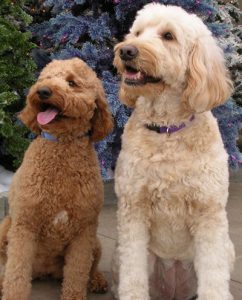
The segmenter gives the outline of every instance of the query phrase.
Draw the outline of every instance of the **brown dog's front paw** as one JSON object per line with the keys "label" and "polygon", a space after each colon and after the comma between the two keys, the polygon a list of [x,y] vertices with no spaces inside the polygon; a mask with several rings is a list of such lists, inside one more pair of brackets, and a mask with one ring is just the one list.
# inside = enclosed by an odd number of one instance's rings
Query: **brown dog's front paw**
{"label": "brown dog's front paw", "polygon": [[9,294],[5,295],[7,294],[2,295],[0,299],[3,300],[21,300],[19,299],[23,300],[27,300],[27,299],[26,297],[22,297],[17,294],[17,293],[15,294],[11,293],[13,294]]}
{"label": "brown dog's front paw", "polygon": [[88,290],[93,293],[98,293],[102,294],[107,292],[108,290],[108,285],[107,281],[104,276],[101,272],[95,272],[90,279],[88,287]]}
{"label": "brown dog's front paw", "polygon": [[19,279],[15,278],[11,281],[9,280],[5,280],[4,284],[3,282],[2,296],[0,299],[3,300],[27,300],[29,296],[31,289],[31,284],[29,283],[24,282],[26,281]]}
{"label": "brown dog's front paw", "polygon": [[80,295],[80,293],[71,293],[68,295],[62,295],[61,300],[87,300],[87,297],[83,295]]}
{"label": "brown dog's front paw", "polygon": [[87,300],[87,296],[86,289],[77,289],[74,287],[70,285],[71,286],[67,286],[63,287],[61,298],[61,300]]}

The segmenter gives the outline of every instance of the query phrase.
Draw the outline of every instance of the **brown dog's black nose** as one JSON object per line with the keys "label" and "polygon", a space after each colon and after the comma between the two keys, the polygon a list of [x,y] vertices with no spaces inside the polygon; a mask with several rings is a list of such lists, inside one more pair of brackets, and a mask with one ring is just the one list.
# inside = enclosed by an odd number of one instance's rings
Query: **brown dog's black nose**
{"label": "brown dog's black nose", "polygon": [[137,57],[138,53],[138,49],[134,46],[132,45],[128,45],[123,47],[120,49],[120,58],[125,61],[128,61],[133,59]]}
{"label": "brown dog's black nose", "polygon": [[51,96],[52,92],[48,87],[42,87],[37,90],[37,94],[39,95],[40,99],[44,100],[47,99]]}

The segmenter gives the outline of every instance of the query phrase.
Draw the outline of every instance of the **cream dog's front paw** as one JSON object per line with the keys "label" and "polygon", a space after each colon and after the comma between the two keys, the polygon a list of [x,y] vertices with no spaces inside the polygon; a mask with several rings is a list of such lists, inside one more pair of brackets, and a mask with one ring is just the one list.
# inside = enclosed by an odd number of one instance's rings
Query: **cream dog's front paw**
{"label": "cream dog's front paw", "polygon": [[122,300],[150,300],[149,294],[148,296],[147,293],[142,293],[138,291],[131,291],[128,293],[126,293],[122,295],[122,294],[119,295],[119,299]]}
{"label": "cream dog's front paw", "polygon": [[233,296],[229,293],[230,294],[224,293],[224,294],[220,291],[212,290],[208,290],[199,294],[197,300],[233,300]]}
{"label": "cream dog's front paw", "polygon": [[120,297],[120,300],[150,300],[150,298],[144,298],[140,296],[128,296],[126,297]]}

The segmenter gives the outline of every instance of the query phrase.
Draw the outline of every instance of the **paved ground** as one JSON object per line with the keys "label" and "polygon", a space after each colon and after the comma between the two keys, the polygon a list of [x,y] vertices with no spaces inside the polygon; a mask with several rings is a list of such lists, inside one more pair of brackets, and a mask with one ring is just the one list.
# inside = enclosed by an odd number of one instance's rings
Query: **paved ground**
{"label": "paved ground", "polygon": [[[230,224],[230,231],[231,237],[235,245],[236,253],[236,258],[235,269],[232,275],[231,286],[232,293],[234,296],[234,300],[242,300],[242,170],[231,175],[230,194],[227,210]],[[112,189],[112,185],[108,184],[106,187],[106,204],[100,216],[100,223],[98,233],[102,243],[103,249],[103,254],[100,267],[105,273],[110,283],[110,263],[117,236],[116,225],[116,207],[114,199],[114,195]],[[55,300],[60,299],[60,283],[56,281],[42,280],[44,281],[35,281],[33,284],[33,288],[30,300]],[[88,300],[114,300],[109,292],[108,294],[102,295],[97,295],[91,294],[88,296]]]}

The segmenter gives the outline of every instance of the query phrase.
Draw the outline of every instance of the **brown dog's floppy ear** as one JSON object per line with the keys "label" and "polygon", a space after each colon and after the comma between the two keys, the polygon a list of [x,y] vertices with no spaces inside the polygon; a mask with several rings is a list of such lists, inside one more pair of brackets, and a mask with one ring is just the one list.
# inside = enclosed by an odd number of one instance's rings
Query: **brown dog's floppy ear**
{"label": "brown dog's floppy ear", "polygon": [[101,140],[110,133],[113,127],[113,121],[112,116],[109,110],[108,105],[105,98],[105,94],[101,83],[98,79],[97,90],[96,107],[93,118],[92,117],[91,123],[92,121],[91,139],[94,143]]}
{"label": "brown dog's floppy ear", "polygon": [[40,129],[37,122],[37,113],[38,113],[34,107],[30,104],[28,100],[27,99],[27,103],[24,109],[18,114],[18,118],[32,131],[35,133],[39,134],[40,133]]}
{"label": "brown dog's floppy ear", "polygon": [[187,80],[187,86],[183,95],[183,101],[195,112],[201,112],[209,110],[216,106],[220,105],[228,99],[233,89],[233,85],[231,81],[227,70],[225,66],[224,58],[222,50],[216,43],[212,36],[206,36],[199,39],[194,45],[189,58]]}

